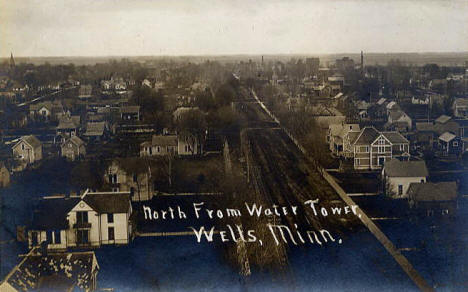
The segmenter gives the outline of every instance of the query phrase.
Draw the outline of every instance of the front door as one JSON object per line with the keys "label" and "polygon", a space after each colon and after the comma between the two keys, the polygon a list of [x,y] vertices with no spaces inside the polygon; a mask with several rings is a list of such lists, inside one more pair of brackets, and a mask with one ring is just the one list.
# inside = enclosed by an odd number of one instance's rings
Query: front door
{"label": "front door", "polygon": [[77,230],[77,244],[81,245],[85,245],[89,243],[89,231],[87,230]]}
{"label": "front door", "polygon": [[380,156],[379,158],[378,156],[378,164],[379,166],[383,166],[385,162],[385,157]]}

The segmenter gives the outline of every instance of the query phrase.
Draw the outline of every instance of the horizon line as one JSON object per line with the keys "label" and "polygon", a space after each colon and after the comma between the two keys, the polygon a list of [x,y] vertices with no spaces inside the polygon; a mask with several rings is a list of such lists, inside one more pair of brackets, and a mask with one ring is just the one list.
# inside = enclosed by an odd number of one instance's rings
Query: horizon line
{"label": "horizon line", "polygon": [[399,51],[391,52],[393,51],[382,52],[368,51],[370,52],[362,51],[357,52],[345,52],[323,53],[252,53],[234,53],[194,54],[171,54],[137,55],[66,55],[53,55],[31,56],[14,55],[12,51],[9,55],[0,57],[2,59],[6,59],[10,58],[12,53],[14,58],[121,58],[156,57],[223,57],[246,56],[315,56],[348,55],[365,53],[363,55],[392,54],[468,54],[468,51]]}

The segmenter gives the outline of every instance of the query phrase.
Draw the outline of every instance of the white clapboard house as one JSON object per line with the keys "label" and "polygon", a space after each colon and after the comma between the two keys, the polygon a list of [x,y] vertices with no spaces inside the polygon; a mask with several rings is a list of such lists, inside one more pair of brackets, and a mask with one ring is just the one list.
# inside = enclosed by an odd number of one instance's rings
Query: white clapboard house
{"label": "white clapboard house", "polygon": [[130,200],[130,194],[127,192],[96,192],[92,193],[87,190],[81,196],[56,196],[43,198],[39,203],[38,207],[34,213],[32,225],[28,233],[29,248],[46,243],[48,249],[85,248],[97,247],[107,244],[128,244],[132,236],[132,226],[130,218],[132,214],[132,208]]}

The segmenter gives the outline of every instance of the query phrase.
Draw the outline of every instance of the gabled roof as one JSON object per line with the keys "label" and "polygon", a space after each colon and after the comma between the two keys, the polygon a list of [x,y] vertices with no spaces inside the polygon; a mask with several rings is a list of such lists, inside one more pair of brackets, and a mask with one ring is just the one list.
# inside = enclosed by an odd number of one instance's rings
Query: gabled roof
{"label": "gabled roof", "polygon": [[175,135],[153,135],[152,138],[152,145],[155,146],[177,146],[177,136]]}
{"label": "gabled roof", "polygon": [[45,230],[64,229],[68,229],[68,221],[65,219],[68,213],[81,199],[77,197],[56,197],[54,198],[47,198],[40,200],[37,208],[33,215],[32,228],[34,230]]}
{"label": "gabled roof", "polygon": [[450,116],[446,115],[442,115],[436,119],[435,122],[440,124],[444,124],[450,120],[451,118]]}
{"label": "gabled roof", "polygon": [[104,132],[105,128],[105,122],[89,122],[87,123],[86,132],[83,134],[86,136],[102,136]]}
{"label": "gabled roof", "polygon": [[361,131],[351,131],[346,135],[348,135],[350,143],[353,144],[357,137],[359,136],[360,132]]}
{"label": "gabled roof", "polygon": [[73,136],[71,137],[65,141],[62,145],[64,145],[69,142],[71,142],[75,145],[79,147],[80,147],[80,146],[85,144],[86,143],[77,136]]}
{"label": "gabled roof", "polygon": [[428,202],[433,201],[451,201],[457,199],[457,186],[456,182],[446,182],[432,183],[428,182],[426,183],[411,183],[408,190],[408,196],[410,200],[419,201],[424,201]]}
{"label": "gabled roof", "polygon": [[381,105],[385,103],[386,102],[386,98],[380,98],[377,102],[378,105]]}
{"label": "gabled roof", "polygon": [[394,108],[394,106],[397,106],[397,103],[394,101],[389,102],[386,106],[386,107],[389,111],[390,110]]}
{"label": "gabled roof", "polygon": [[108,213],[128,213],[130,206],[130,194],[128,193],[104,192],[100,193],[87,193],[83,199],[92,209],[101,214]]}
{"label": "gabled roof", "polygon": [[441,140],[448,143],[449,142],[453,140],[455,137],[456,139],[456,135],[453,134],[449,132],[444,132],[443,134],[439,136],[439,140]]}
{"label": "gabled roof", "polygon": [[348,132],[355,131],[359,132],[360,131],[360,127],[359,124],[343,124],[341,129],[338,135],[340,138],[344,138],[344,137]]}
{"label": "gabled roof", "polygon": [[397,159],[392,159],[385,162],[384,167],[384,172],[387,176],[392,177],[427,177],[429,174],[426,165],[424,161],[401,161]]}
{"label": "gabled roof", "polygon": [[58,253],[52,253],[45,255],[29,255],[15,267],[14,271],[4,280],[17,291],[69,291],[69,288],[76,288],[72,290],[88,291],[92,290],[92,284],[93,274],[98,265],[94,252],[88,252]]}
{"label": "gabled roof", "polygon": [[409,142],[403,135],[396,131],[390,131],[388,132],[381,132],[382,136],[383,135],[393,144],[409,143]]}
{"label": "gabled roof", "polygon": [[42,144],[41,143],[39,139],[38,139],[33,135],[29,135],[27,136],[23,136],[21,137],[19,142],[13,147],[15,147],[22,141],[28,144],[35,149],[36,148],[41,147]]}
{"label": "gabled roof", "polygon": [[53,107],[52,103],[49,101],[39,102],[41,103],[31,104],[30,107],[30,111],[37,111],[44,107],[50,111],[52,111],[52,107]]}
{"label": "gabled roof", "polygon": [[[72,117],[65,116],[62,116],[59,120],[59,124],[57,127],[58,130],[63,129],[75,129],[80,125],[75,123],[76,119],[77,118],[73,119]],[[79,116],[78,117],[79,119]]]}
{"label": "gabled roof", "polygon": [[406,113],[401,110],[392,110],[389,112],[390,118],[393,120],[391,121],[396,121],[402,117],[407,116]]}
{"label": "gabled roof", "polygon": [[353,144],[358,145],[369,145],[377,139],[380,135],[380,133],[373,127],[366,127],[362,129],[360,133],[356,139]]}

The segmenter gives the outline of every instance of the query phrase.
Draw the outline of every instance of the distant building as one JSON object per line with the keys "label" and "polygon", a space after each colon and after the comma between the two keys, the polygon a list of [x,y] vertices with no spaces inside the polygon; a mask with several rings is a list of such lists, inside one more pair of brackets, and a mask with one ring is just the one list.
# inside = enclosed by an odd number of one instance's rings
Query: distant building
{"label": "distant building", "polygon": [[410,183],[425,183],[429,174],[426,165],[424,161],[401,161],[396,159],[392,159],[385,162],[382,172],[382,176],[384,184],[385,193],[394,198],[407,198],[407,194]]}
{"label": "distant building", "polygon": [[403,111],[399,109],[395,110],[390,110],[388,114],[388,121],[386,125],[386,128],[391,130],[403,132],[407,132],[411,130],[412,128],[412,119]]}
{"label": "distant building", "polygon": [[309,75],[314,75],[318,73],[320,63],[320,59],[318,58],[306,58],[305,62],[306,68],[306,74]]}
{"label": "distant building", "polygon": [[120,108],[121,115],[121,119],[123,120],[134,121],[139,121],[140,119],[140,106],[124,106]]}
{"label": "distant building", "polygon": [[438,141],[438,146],[440,153],[444,156],[453,155],[457,156],[461,154],[464,148],[462,139],[458,136],[450,132],[445,132],[439,136]]}
{"label": "distant building", "polygon": [[[327,141],[329,144],[329,148],[332,153],[338,156],[344,156],[345,148],[345,141],[350,131],[351,132],[355,132],[360,133],[360,128],[358,124],[347,124],[341,123],[343,124],[333,124],[329,126],[327,137]],[[347,151],[351,150],[348,147]]]}
{"label": "distant building", "polygon": [[56,129],[56,142],[62,142],[67,138],[78,135],[78,131],[80,127],[80,116],[72,116],[64,115],[59,118],[59,123]]}
{"label": "distant building", "polygon": [[177,155],[178,151],[178,140],[176,135],[153,135],[151,141],[141,143],[140,148],[140,157],[147,156],[170,155],[170,154]]}
{"label": "distant building", "polygon": [[129,192],[132,201],[143,201],[150,200],[154,194],[154,184],[152,180],[152,168],[159,167],[152,164],[152,161],[139,158],[116,158],[107,167],[104,174],[104,182],[110,187],[113,192]]}
{"label": "distant building", "polygon": [[82,99],[86,99],[91,97],[92,95],[92,91],[93,89],[91,85],[80,85],[79,91],[78,98]]}
{"label": "distant building", "polygon": [[130,197],[128,192],[99,192],[91,193],[86,191],[80,196],[72,196],[68,197],[62,196],[47,197],[41,200],[33,217],[33,221],[28,234],[28,239],[29,247],[32,248],[45,243],[48,250],[64,250],[68,248],[85,248],[98,247],[109,244],[128,244],[131,239],[133,231],[130,217],[132,214],[132,207],[130,201]]}
{"label": "distant building", "polygon": [[199,155],[203,153],[203,148],[201,143],[199,139],[195,136],[191,134],[187,133],[184,134],[180,133],[177,135],[153,135],[152,141],[144,142],[140,144],[140,156],[154,156],[175,155],[184,156],[195,155]]}
{"label": "distant building", "polygon": [[6,277],[0,285],[0,291],[6,292],[27,291],[84,291],[88,292],[95,291],[97,287],[97,275],[99,270],[99,266],[95,255],[93,251],[83,252],[74,252],[56,253],[36,252],[41,250],[37,248],[24,257],[21,261]]}
{"label": "distant building", "polygon": [[86,147],[84,142],[77,136],[72,136],[63,142],[61,146],[61,156],[73,161],[80,158],[85,156],[86,154]]}
{"label": "distant building", "polygon": [[50,102],[41,102],[43,103],[31,104],[29,108],[30,110],[30,116],[34,118],[40,117],[44,119],[44,120],[48,120],[51,118],[52,112],[52,103]]}
{"label": "distant building", "polygon": [[453,104],[453,112],[455,117],[460,118],[467,118],[468,116],[468,98],[456,98]]}
{"label": "distant building", "polygon": [[457,207],[457,186],[456,182],[441,182],[437,183],[411,183],[408,192],[408,200],[409,206],[419,214],[425,216],[433,216],[440,215],[451,216],[455,215]]}
{"label": "distant building", "polygon": [[354,142],[352,143],[354,152],[354,169],[369,169],[373,170],[382,168],[385,162],[393,158],[398,158],[406,161],[410,157],[409,150],[409,141],[398,132],[379,132],[373,127],[364,127],[361,131]]}
{"label": "distant building", "polygon": [[203,153],[203,148],[200,139],[194,135],[189,133],[179,133],[177,139],[178,139],[177,152],[178,156],[200,155]]}
{"label": "distant building", "polygon": [[103,140],[106,136],[107,133],[106,122],[88,122],[86,128],[86,130],[83,136],[90,141],[99,141]]}
{"label": "distant building", "polygon": [[350,57],[344,57],[341,59],[337,59],[335,63],[337,69],[341,71],[349,70],[350,69],[354,69],[355,65],[355,64],[354,60],[349,58]]}
{"label": "distant building", "polygon": [[42,144],[33,134],[28,136],[24,136],[20,138],[19,142],[16,143],[12,148],[14,158],[26,163],[27,164],[31,164],[42,159]]}

